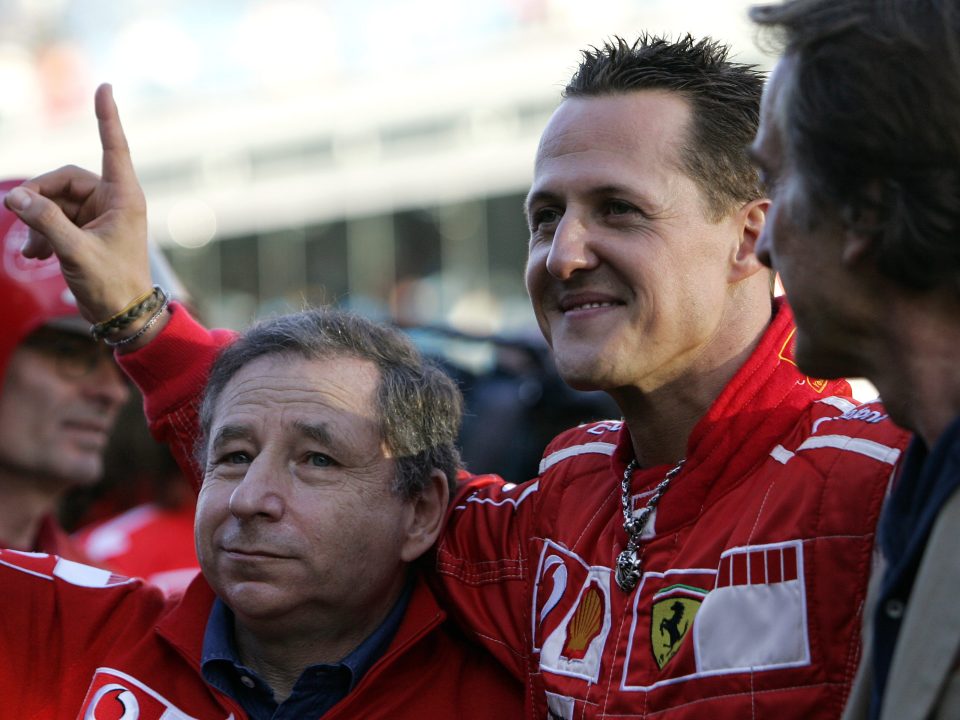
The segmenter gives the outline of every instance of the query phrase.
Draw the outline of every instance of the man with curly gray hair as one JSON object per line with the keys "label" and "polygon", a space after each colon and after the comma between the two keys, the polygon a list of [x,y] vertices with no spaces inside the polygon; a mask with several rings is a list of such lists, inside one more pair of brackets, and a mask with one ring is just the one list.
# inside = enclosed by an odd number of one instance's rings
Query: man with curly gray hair
{"label": "man with curly gray hair", "polygon": [[938,0],[795,0],[781,4],[755,7],[750,15],[761,27],[775,32],[784,51],[767,88],[753,154],[769,189],[772,205],[757,251],[761,260],[779,271],[797,318],[797,360],[803,370],[824,377],[864,375],[877,387],[893,420],[916,433],[883,513],[878,532],[879,561],[864,617],[865,652],[846,717],[891,720],[960,717],[960,678],[956,666],[960,643],[960,568],[955,555],[960,522],[960,380],[957,362],[960,334],[960,4]]}

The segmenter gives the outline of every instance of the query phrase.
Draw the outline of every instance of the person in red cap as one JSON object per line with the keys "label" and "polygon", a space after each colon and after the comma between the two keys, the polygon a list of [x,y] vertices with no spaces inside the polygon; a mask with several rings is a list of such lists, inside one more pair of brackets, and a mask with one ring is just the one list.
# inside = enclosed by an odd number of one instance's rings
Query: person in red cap
{"label": "person in red cap", "polygon": [[[55,256],[45,260],[27,259],[19,252],[29,232],[13,213],[0,208],[0,308],[0,378],[3,382],[0,394],[0,547],[54,553],[71,559],[86,560],[86,555],[63,532],[53,515],[62,496],[73,487],[95,483],[102,476],[104,451],[118,414],[130,391],[113,359],[111,349],[94,341],[62,276],[60,265]],[[23,181],[0,181],[0,198]]]}

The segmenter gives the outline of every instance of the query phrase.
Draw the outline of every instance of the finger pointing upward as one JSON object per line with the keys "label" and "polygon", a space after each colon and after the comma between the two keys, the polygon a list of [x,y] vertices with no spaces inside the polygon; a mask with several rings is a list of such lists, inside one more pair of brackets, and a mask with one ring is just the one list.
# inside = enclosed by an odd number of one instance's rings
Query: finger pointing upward
{"label": "finger pointing upward", "polygon": [[97,88],[95,96],[95,109],[103,153],[102,166],[102,177],[105,182],[112,183],[135,179],[135,174],[130,154],[129,146],[121,123],[117,106],[114,100],[111,85],[104,83]]}

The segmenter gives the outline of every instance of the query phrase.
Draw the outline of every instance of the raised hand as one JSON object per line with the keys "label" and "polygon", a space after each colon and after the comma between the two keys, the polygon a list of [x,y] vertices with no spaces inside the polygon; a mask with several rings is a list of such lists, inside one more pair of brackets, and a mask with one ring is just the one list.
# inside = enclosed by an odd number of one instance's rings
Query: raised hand
{"label": "raised hand", "polygon": [[[126,307],[132,300],[150,289],[151,281],[147,244],[146,203],[132,164],[130,153],[110,84],[103,84],[95,92],[95,107],[103,153],[102,177],[75,166],[66,166],[34,178],[7,194],[3,202],[31,228],[30,238],[22,249],[25,256],[42,258],[57,253],[65,279],[76,297],[81,314],[92,322],[102,321]],[[128,333],[137,330],[132,325]]]}

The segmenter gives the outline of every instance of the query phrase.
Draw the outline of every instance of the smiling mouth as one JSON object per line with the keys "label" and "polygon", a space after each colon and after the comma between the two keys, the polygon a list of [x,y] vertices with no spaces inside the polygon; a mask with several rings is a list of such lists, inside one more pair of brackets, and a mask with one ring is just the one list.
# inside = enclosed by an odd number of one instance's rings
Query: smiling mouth
{"label": "smiling mouth", "polygon": [[608,309],[623,306],[622,302],[615,300],[590,300],[586,301],[568,300],[559,304],[559,311],[564,315],[579,313],[596,310]]}
{"label": "smiling mouth", "polygon": [[570,312],[582,310],[595,309],[614,306],[618,303],[608,302],[591,302],[574,305],[563,309],[563,312]]}

